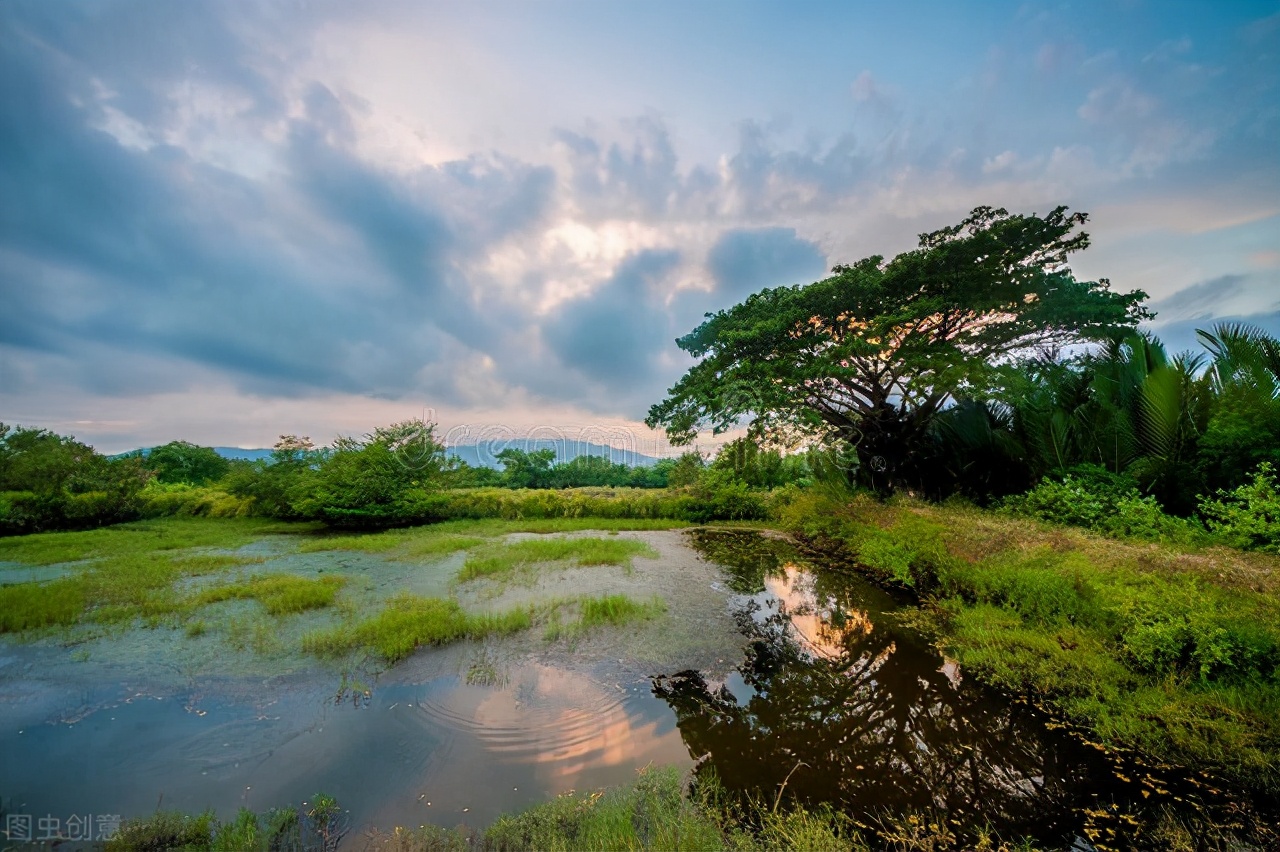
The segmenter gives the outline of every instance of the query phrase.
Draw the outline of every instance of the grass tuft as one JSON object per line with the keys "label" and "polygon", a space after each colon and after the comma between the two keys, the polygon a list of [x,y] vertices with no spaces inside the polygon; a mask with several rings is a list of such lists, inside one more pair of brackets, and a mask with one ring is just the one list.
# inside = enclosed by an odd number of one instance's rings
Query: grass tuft
{"label": "grass tuft", "polygon": [[336,594],[346,583],[346,577],[334,575],[313,579],[289,575],[253,576],[246,581],[216,586],[204,590],[196,597],[194,604],[198,606],[234,599],[257,599],[268,613],[274,615],[291,614],[333,605]]}
{"label": "grass tuft", "polygon": [[470,555],[457,578],[463,582],[482,577],[506,573],[519,567],[540,563],[572,561],[580,566],[601,565],[629,565],[633,556],[642,555],[648,558],[657,558],[657,553],[646,543],[627,539],[575,538],[553,538],[526,540],[497,545]]}
{"label": "grass tuft", "polygon": [[334,657],[362,649],[373,651],[389,663],[395,663],[423,646],[446,644],[466,638],[480,638],[492,634],[506,634],[526,629],[532,625],[532,615],[526,607],[499,613],[469,614],[456,601],[402,594],[391,599],[382,613],[355,624],[344,625],[311,633],[303,638],[303,650],[324,657]]}

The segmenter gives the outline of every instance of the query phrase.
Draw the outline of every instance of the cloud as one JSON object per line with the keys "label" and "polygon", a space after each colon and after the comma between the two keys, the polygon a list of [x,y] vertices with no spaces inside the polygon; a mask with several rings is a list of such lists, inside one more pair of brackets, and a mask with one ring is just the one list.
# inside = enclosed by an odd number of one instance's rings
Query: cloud
{"label": "cloud", "polygon": [[1221,310],[1222,306],[1230,302],[1245,290],[1246,276],[1235,274],[1230,274],[1196,284],[1178,291],[1172,295],[1152,304],[1152,309],[1156,311],[1160,319],[1203,319],[1211,317]]}
{"label": "cloud", "polygon": [[603,387],[629,390],[637,384],[649,385],[654,377],[655,357],[668,342],[669,332],[666,314],[661,307],[659,287],[665,276],[678,264],[679,256],[676,252],[647,250],[628,258],[613,276],[587,296],[564,303],[541,326],[543,338],[557,356],[562,367],[586,377]]}
{"label": "cloud", "polygon": [[724,232],[708,253],[707,266],[714,279],[716,301],[734,303],[766,287],[775,287],[793,284],[807,284],[822,277],[827,268],[826,258],[816,244],[798,237],[794,228],[738,229]]}
{"label": "cloud", "polygon": [[1237,314],[1205,318],[1182,320],[1159,326],[1154,329],[1168,352],[1173,353],[1186,351],[1203,352],[1203,347],[1196,335],[1198,329],[1209,330],[1218,324],[1246,324],[1274,337],[1280,338],[1280,310],[1259,313]]}
{"label": "cloud", "polygon": [[[6,410],[44,411],[40,387],[123,411],[133,401],[216,386],[243,405],[320,399],[408,400],[477,411],[488,398],[518,400],[529,409],[637,416],[689,365],[673,343],[703,316],[762,288],[817,280],[831,263],[911,248],[916,234],[956,222],[979,203],[1041,213],[1062,202],[1095,213],[1093,257],[1117,267],[1116,286],[1162,292],[1193,283],[1157,306],[1170,323],[1214,313],[1247,316],[1271,310],[1280,175],[1273,156],[1280,130],[1274,24],[1223,14],[1188,44],[1185,15],[1149,32],[1133,25],[1105,46],[1070,18],[992,11],[1009,19],[1009,40],[970,50],[903,64],[882,36],[859,42],[856,78],[820,49],[761,76],[757,57],[780,47],[779,34],[745,14],[749,40],[725,33],[716,75],[706,75],[702,42],[682,42],[660,74],[637,74],[635,62],[601,63],[590,80],[552,48],[571,22],[576,40],[604,21],[530,20],[541,42],[451,10],[394,5],[227,8],[214,3],[113,2],[67,6],[18,0],[0,6],[0,389]],[[891,25],[853,7],[805,36],[820,42],[834,32],[893,32]],[[672,42],[668,27],[601,32],[639,55]]]}

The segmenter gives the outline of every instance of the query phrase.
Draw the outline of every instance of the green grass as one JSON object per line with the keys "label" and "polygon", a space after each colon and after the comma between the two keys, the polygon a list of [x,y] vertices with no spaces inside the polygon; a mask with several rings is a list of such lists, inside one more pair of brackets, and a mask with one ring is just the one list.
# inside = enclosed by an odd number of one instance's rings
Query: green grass
{"label": "green grass", "polygon": [[29,583],[0,587],[0,633],[11,633],[71,624],[79,620],[85,608],[86,598],[83,583],[73,579],[61,579],[39,584]]}
{"label": "green grass", "polygon": [[[419,648],[494,635],[503,635],[530,629],[538,622],[545,622],[547,640],[577,636],[594,627],[605,625],[620,625],[656,617],[665,612],[665,606],[659,598],[641,604],[621,595],[555,600],[498,612],[469,613],[454,600],[424,597],[403,593],[391,599],[382,612],[368,618],[309,633],[303,637],[303,649],[320,657],[334,658],[361,651],[374,653],[390,664],[400,661]],[[566,622],[563,616],[567,610],[573,618]]]}
{"label": "green grass", "polygon": [[644,770],[632,785],[599,793],[565,795],[517,815],[501,817],[485,831],[483,849],[535,849],[550,852],[614,849],[639,850],[697,850],[725,848],[725,835],[712,812],[683,795],[682,778],[673,768]]}
{"label": "green grass", "polygon": [[1031,694],[1092,731],[1106,744],[1138,749],[1159,759],[1214,772],[1271,795],[1280,789],[1280,558],[1216,548],[1205,550],[1183,544],[1126,542],[969,508],[896,501],[886,504],[863,499],[840,503],[813,495],[786,508],[787,526],[806,535],[835,559],[845,559],[882,584],[913,589],[925,605],[918,622],[932,631],[943,650],[976,678],[1016,694]]}
{"label": "green grass", "polygon": [[580,566],[601,565],[623,565],[629,567],[631,558],[638,555],[657,559],[657,553],[647,544],[629,539],[571,538],[550,538],[519,541],[496,545],[469,555],[457,578],[463,582],[477,578],[506,573],[519,567],[539,563],[571,561]]}
{"label": "green grass", "polygon": [[0,539],[0,561],[9,561],[32,565],[45,565],[107,557],[118,558],[193,548],[236,548],[271,534],[303,532],[315,528],[311,525],[286,524],[265,519],[243,518],[164,518],[78,532],[52,532]]}
{"label": "green grass", "polygon": [[464,611],[456,601],[401,594],[390,600],[382,612],[365,620],[311,633],[303,638],[303,649],[320,657],[337,657],[358,650],[367,650],[376,653],[389,663],[394,663],[413,653],[418,647],[446,644],[466,638],[480,638],[492,634],[506,634],[526,629],[533,624],[530,608],[519,608],[499,613],[472,614]]}
{"label": "green grass", "polygon": [[650,620],[666,612],[665,604],[657,595],[647,602],[637,602],[623,595],[608,595],[599,597],[582,596],[574,603],[578,609],[576,619],[565,622],[558,607],[550,613],[543,637],[550,642],[562,638],[576,638],[592,628],[602,626],[620,626],[637,621]]}
{"label": "green grass", "polygon": [[448,521],[425,526],[359,534],[319,536],[299,546],[300,553],[340,550],[386,554],[392,558],[411,559],[442,556],[479,546],[486,539],[514,533],[546,534],[596,530],[616,533],[622,530],[662,530],[686,527],[689,523],[676,520],[646,518],[628,519],[584,517],[503,520],[499,518]]}
{"label": "green grass", "polygon": [[218,574],[236,567],[263,563],[262,557],[206,552],[212,548],[237,548],[271,534],[294,529],[276,522],[238,518],[207,519],[169,518],[82,532],[59,532],[0,540],[0,559],[38,565],[73,562],[70,575],[53,581],[0,587],[0,634],[72,625],[85,621],[110,624],[126,623],[141,618],[153,625],[169,617],[189,615],[195,607],[230,597],[258,597],[272,614],[295,612],[331,603],[340,580],[307,581],[300,578],[264,578],[187,595],[176,591],[174,583],[183,578]]}
{"label": "green grass", "polygon": [[214,586],[201,591],[192,602],[196,607],[231,599],[257,599],[268,614],[277,615],[295,613],[326,607],[333,604],[336,594],[346,583],[346,577],[334,575],[313,579],[291,575],[255,576],[245,581]]}

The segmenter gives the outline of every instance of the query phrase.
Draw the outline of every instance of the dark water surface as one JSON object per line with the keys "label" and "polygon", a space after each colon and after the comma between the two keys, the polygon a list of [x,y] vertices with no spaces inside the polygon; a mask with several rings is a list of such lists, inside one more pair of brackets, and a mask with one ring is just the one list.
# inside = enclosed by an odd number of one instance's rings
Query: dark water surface
{"label": "dark water surface", "polygon": [[703,758],[696,772],[713,774],[729,789],[771,805],[778,791],[807,804],[830,804],[873,832],[884,825],[884,816],[914,813],[948,824],[963,837],[987,826],[1006,838],[1028,836],[1052,847],[1086,848],[1085,837],[1106,848],[1167,848],[1154,831],[1164,815],[1172,811],[1190,832],[1206,842],[1231,825],[1272,848],[1276,803],[1252,803],[1219,789],[1208,777],[1103,749],[1029,704],[1013,702],[967,680],[961,670],[894,617],[905,605],[850,571],[814,570],[787,543],[753,533],[708,530],[692,533],[695,547],[728,568],[735,591],[752,596],[737,614],[742,629],[754,641],[738,675],[725,684],[710,684],[696,671],[656,679],[654,690],[672,705],[691,755]]}

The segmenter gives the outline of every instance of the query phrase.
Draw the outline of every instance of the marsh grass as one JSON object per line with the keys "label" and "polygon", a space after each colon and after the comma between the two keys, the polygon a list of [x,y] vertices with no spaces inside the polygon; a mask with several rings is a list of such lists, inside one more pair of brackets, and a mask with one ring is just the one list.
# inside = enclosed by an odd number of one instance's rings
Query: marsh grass
{"label": "marsh grass", "polygon": [[[635,622],[653,619],[666,612],[666,604],[656,595],[646,602],[638,602],[624,595],[616,594],[597,597],[582,596],[577,599],[563,603],[550,612],[545,624],[544,637],[548,642],[563,638],[574,639],[594,628],[604,626],[621,626]],[[563,615],[564,610],[570,611],[572,618],[566,621]]]}
{"label": "marsh grass", "polygon": [[424,646],[447,644],[464,639],[476,639],[495,634],[508,634],[529,628],[533,621],[530,607],[518,608],[498,613],[471,614],[465,611],[456,601],[406,594],[393,597],[382,612],[363,621],[339,625],[329,629],[312,632],[303,637],[303,650],[324,657],[338,657],[357,650],[373,651],[391,665]]}
{"label": "marsh grass", "polygon": [[315,529],[315,525],[287,524],[266,519],[246,518],[166,518],[123,524],[88,531],[39,533],[17,537],[0,538],[0,560],[32,565],[48,565],[100,558],[119,558],[192,548],[237,548],[270,534],[295,534]]}
{"label": "marsh grass", "polygon": [[267,613],[273,615],[296,613],[331,606],[337,593],[346,583],[346,578],[338,575],[330,575],[314,579],[290,575],[254,576],[245,581],[215,586],[202,590],[191,603],[196,607],[227,600],[240,599],[254,599],[260,602]]}
{"label": "marsh grass", "polygon": [[628,519],[589,517],[506,519],[490,518],[447,521],[425,526],[360,534],[324,535],[302,543],[297,550],[304,553],[340,550],[370,553],[382,553],[396,559],[417,559],[443,556],[483,544],[485,540],[514,533],[546,534],[596,530],[615,534],[619,531],[636,530],[663,530],[686,527],[687,521],[647,518]]}
{"label": "marsh grass", "polygon": [[1275,794],[1280,786],[1280,579],[1280,559],[1262,554],[1162,543],[1130,542],[959,506],[933,506],[902,500],[880,503],[864,498],[841,502],[810,496],[784,509],[785,522],[837,561],[843,559],[884,584],[912,590],[924,604],[918,624],[927,625],[946,654],[978,678],[1016,694],[1030,694],[1088,729],[1106,745],[1136,748],[1159,759],[1218,772],[1238,783]]}
{"label": "marsh grass", "polygon": [[261,577],[191,593],[181,593],[174,585],[183,578],[217,575],[230,569],[264,563],[264,557],[207,551],[237,548],[271,534],[294,531],[300,526],[258,519],[234,518],[207,519],[167,518],[82,532],[57,532],[0,540],[0,559],[36,565],[71,563],[69,576],[43,583],[31,583],[0,587],[0,634],[69,626],[86,621],[101,624],[126,624],[140,618],[145,626],[156,626],[187,618],[202,605],[232,598],[257,598],[271,614],[280,615],[330,605],[344,580],[334,577],[314,581],[296,577]]}
{"label": "marsh grass", "polygon": [[479,848],[491,850],[546,850],[552,852],[593,849],[662,850],[704,850],[725,848],[725,833],[712,812],[684,796],[681,775],[672,768],[643,769],[634,784],[601,792],[565,795],[519,814],[501,817],[485,831]]}
{"label": "marsh grass", "polygon": [[543,563],[570,561],[579,566],[608,565],[621,565],[629,570],[632,557],[639,555],[655,559],[659,555],[648,544],[630,539],[572,538],[549,538],[528,540],[492,545],[469,555],[457,578],[461,582],[506,573],[520,567]]}
{"label": "marsh grass", "polygon": [[261,615],[252,615],[228,620],[225,629],[227,643],[233,648],[239,651],[250,651],[260,656],[269,656],[281,650],[284,646],[279,638],[277,624]]}
{"label": "marsh grass", "polygon": [[[321,657],[334,658],[361,651],[374,653],[390,665],[402,660],[419,648],[524,631],[540,623],[546,626],[545,638],[573,637],[600,625],[619,625],[655,617],[665,612],[665,604],[656,597],[649,602],[638,603],[620,595],[558,599],[495,612],[473,613],[464,610],[455,600],[425,597],[403,593],[391,599],[381,613],[360,621],[351,620],[331,628],[311,632],[302,638],[303,650]],[[492,668],[486,655],[476,669],[476,677],[484,679]]]}

